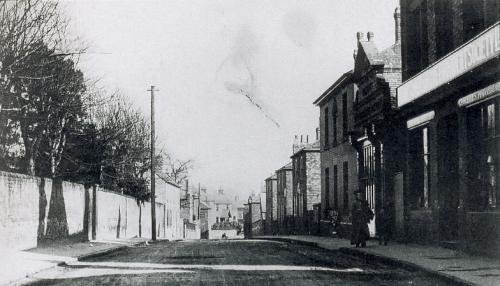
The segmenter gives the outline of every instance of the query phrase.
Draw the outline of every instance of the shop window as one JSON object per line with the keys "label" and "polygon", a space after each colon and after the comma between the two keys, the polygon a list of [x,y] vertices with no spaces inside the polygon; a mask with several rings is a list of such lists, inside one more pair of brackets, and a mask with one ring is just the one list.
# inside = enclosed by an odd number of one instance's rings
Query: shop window
{"label": "shop window", "polygon": [[428,126],[421,127],[409,130],[409,176],[410,188],[411,192],[410,197],[410,204],[413,209],[428,208],[430,205],[430,178],[429,155],[429,131]]}
{"label": "shop window", "polygon": [[498,198],[500,191],[500,187],[498,183],[500,178],[500,113],[500,99],[496,99],[473,107],[467,112],[468,127],[467,125],[469,146],[468,157],[468,189],[470,209],[480,211],[495,209],[500,205]]}

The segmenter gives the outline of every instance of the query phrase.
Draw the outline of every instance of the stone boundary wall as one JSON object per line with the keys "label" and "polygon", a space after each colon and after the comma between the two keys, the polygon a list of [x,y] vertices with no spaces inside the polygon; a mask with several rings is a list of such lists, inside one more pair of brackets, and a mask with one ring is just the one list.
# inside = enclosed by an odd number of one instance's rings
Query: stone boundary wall
{"label": "stone boundary wall", "polygon": [[[49,240],[74,239],[84,241],[92,239],[103,240],[110,240],[118,238],[145,237],[151,237],[151,210],[149,201],[139,205],[134,198],[97,188],[86,188],[80,184],[30,176],[21,174],[0,171],[0,208],[2,212],[0,216],[0,248],[6,248],[18,250],[33,248]],[[162,239],[166,232],[165,227],[164,204],[156,202],[157,225],[157,237]]]}

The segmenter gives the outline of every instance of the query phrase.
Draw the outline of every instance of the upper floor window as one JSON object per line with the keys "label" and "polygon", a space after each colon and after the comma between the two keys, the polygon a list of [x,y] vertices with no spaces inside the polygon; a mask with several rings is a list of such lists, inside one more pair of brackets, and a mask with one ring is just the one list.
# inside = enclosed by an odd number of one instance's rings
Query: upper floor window
{"label": "upper floor window", "polygon": [[418,6],[409,11],[407,19],[407,25],[406,41],[408,44],[406,45],[407,63],[405,66],[405,79],[406,79],[414,75],[423,69],[428,66],[428,44],[427,5],[427,1],[421,1]]}
{"label": "upper floor window", "polygon": [[347,93],[343,93],[342,96],[342,119],[343,137],[345,141],[348,137],[348,112],[347,103],[348,105],[347,98]]}
{"label": "upper floor window", "polygon": [[332,118],[332,122],[333,140],[333,144],[334,146],[337,145],[337,101],[335,100],[333,101]]}
{"label": "upper floor window", "polygon": [[481,32],[484,28],[484,15],[483,17],[484,0],[463,0],[462,4],[462,8],[464,12],[463,15],[464,42],[469,40]]}
{"label": "upper floor window", "polygon": [[328,149],[329,147],[329,109],[327,108],[325,108],[324,115],[324,149]]}
{"label": "upper floor window", "polygon": [[436,32],[435,36],[436,42],[436,56],[435,60],[439,59],[450,52],[453,48],[453,34],[452,17],[449,16],[452,15],[451,5],[451,1],[436,1],[434,5],[435,13],[435,26]]}

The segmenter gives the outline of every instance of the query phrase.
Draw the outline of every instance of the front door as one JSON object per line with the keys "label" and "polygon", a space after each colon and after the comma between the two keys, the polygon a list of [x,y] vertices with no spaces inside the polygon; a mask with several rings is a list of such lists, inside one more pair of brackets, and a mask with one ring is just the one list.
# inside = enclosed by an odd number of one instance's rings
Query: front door
{"label": "front door", "polygon": [[458,148],[458,122],[456,113],[443,118],[439,121],[437,133],[438,132],[438,174],[439,204],[440,208],[439,217],[440,241],[453,241],[457,239],[458,235],[458,219],[457,217],[459,190],[458,161],[459,163]]}
{"label": "front door", "polygon": [[[376,198],[376,190],[377,192],[376,183],[376,169],[375,165],[376,163],[375,152],[375,148],[370,141],[366,140],[363,145],[363,170],[361,179],[361,183],[364,188],[366,199],[373,213],[376,214],[376,204],[375,206]],[[371,237],[375,236],[376,225],[375,224],[375,216],[368,224]]]}

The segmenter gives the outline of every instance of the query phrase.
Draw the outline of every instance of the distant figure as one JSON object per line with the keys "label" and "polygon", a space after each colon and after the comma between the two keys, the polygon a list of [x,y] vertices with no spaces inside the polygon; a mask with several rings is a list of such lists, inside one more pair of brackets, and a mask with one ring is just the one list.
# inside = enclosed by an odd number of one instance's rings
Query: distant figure
{"label": "distant figure", "polygon": [[387,245],[390,229],[390,216],[389,212],[388,207],[387,205],[384,205],[380,211],[377,217],[377,222],[379,237],[379,245],[384,244],[382,245]]}
{"label": "distant figure", "polygon": [[368,226],[368,222],[373,219],[374,215],[369,206],[366,200],[364,200],[362,192],[356,192],[356,199],[353,204],[352,211],[352,229],[351,244],[355,244],[358,248],[361,244],[361,247],[366,247],[366,240],[370,238]]}

